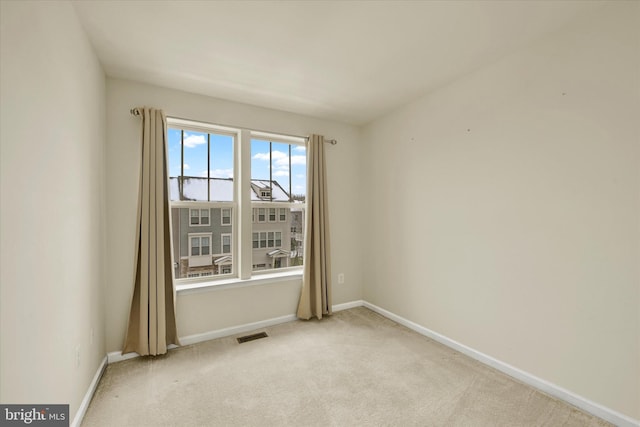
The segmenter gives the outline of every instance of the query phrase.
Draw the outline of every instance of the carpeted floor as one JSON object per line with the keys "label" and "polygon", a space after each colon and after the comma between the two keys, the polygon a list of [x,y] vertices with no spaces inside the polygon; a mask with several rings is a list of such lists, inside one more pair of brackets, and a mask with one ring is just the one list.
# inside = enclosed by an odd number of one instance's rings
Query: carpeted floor
{"label": "carpeted floor", "polygon": [[108,366],[84,419],[83,426],[387,426],[604,426],[611,425],[571,406],[541,393],[471,359],[395,323],[365,308],[357,308],[337,313],[321,321],[297,321],[263,329],[270,337],[239,344],[233,336],[176,349],[161,357],[132,359]]}

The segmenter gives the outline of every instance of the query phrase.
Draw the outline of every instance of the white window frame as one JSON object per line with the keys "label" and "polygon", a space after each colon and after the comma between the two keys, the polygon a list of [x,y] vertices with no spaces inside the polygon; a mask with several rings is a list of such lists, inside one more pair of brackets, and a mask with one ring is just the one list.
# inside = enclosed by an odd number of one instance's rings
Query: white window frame
{"label": "white window frame", "polygon": [[[263,200],[255,202],[251,201],[251,139],[266,139],[275,142],[279,142],[288,144],[306,146],[306,138],[294,137],[203,123],[189,120],[167,117],[168,127],[192,131],[234,136],[234,200],[230,202],[205,202],[175,201],[170,202],[170,208],[232,208],[231,223],[223,225],[233,225],[233,230],[231,239],[232,273],[219,278],[215,275],[205,277],[176,279],[176,290],[181,291],[190,291],[211,286],[234,286],[249,281],[256,284],[264,282],[269,283],[279,277],[286,281],[301,276],[302,266],[278,269],[277,273],[268,269],[268,276],[252,270],[252,223],[268,222],[268,206],[284,209],[299,208],[306,209],[306,203],[296,202],[272,202]],[[263,221],[259,221],[259,212],[253,209],[265,208]],[[280,222],[280,211],[276,208],[276,222]],[[189,254],[191,254],[191,240],[189,239]],[[210,253],[214,249],[211,241]],[[172,257],[176,253],[172,249]],[[211,213],[209,220],[211,226]]]}
{"label": "white window frame", "polygon": [[278,222],[286,222],[287,220],[287,209],[285,208],[278,208],[278,214],[277,212],[278,218]]}

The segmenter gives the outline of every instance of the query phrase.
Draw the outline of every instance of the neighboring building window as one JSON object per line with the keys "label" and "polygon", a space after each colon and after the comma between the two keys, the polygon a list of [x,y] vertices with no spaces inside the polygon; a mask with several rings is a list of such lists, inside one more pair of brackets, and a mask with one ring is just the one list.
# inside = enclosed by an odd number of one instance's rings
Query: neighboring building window
{"label": "neighboring building window", "polygon": [[231,223],[231,209],[227,208],[223,208],[221,211],[222,215],[221,216],[221,225],[230,225]]}
{"label": "neighboring building window", "polygon": [[209,213],[209,209],[189,209],[190,215],[190,225],[195,226],[202,226],[210,224],[209,217],[210,217]]}
{"label": "neighboring building window", "polygon": [[221,235],[221,239],[222,253],[225,254],[230,254],[231,252],[231,234],[223,234]]}
{"label": "neighboring building window", "polygon": [[[297,222],[303,215],[306,205],[306,148],[304,139],[236,129],[168,117],[168,160],[174,276],[178,284],[180,279],[224,275],[246,279],[251,277],[252,271],[301,266],[303,261],[303,234]],[[240,253],[245,253],[241,243],[251,241],[251,257],[242,257],[242,264],[235,264]],[[250,156],[240,158],[238,144],[250,151]],[[234,225],[251,221],[252,227],[244,230]],[[239,138],[241,134],[250,134],[250,139]],[[238,172],[250,170],[250,176]]]}
{"label": "neighboring building window", "polygon": [[214,273],[211,271],[203,271],[197,272],[191,272],[187,273],[187,277],[190,278],[194,278],[201,277],[210,276]]}
{"label": "neighboring building window", "polygon": [[189,234],[190,247],[189,256],[206,256],[211,254],[211,234],[201,235],[197,235]]}
{"label": "neighboring building window", "polygon": [[266,220],[266,209],[262,208],[258,208],[260,209],[257,209],[258,213],[258,222],[265,222]]}
{"label": "neighboring building window", "polygon": [[254,232],[252,237],[254,249],[263,248],[267,248],[282,247],[282,231],[266,231],[264,232]]}

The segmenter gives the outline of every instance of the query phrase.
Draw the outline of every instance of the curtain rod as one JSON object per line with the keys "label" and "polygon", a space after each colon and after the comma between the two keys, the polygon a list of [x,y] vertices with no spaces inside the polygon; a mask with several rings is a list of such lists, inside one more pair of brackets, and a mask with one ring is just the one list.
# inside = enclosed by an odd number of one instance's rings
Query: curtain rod
{"label": "curtain rod", "polygon": [[[308,141],[310,136],[304,136],[294,135],[290,134],[278,133],[279,135],[286,136],[290,137],[303,138]],[[135,116],[140,116],[141,114],[139,108],[132,108],[130,111],[131,114]],[[337,140],[333,139],[327,139],[323,141],[332,145],[337,145]],[[169,118],[187,121],[192,121],[194,120],[187,119],[171,116],[166,116]],[[209,123],[211,124],[219,126],[237,128],[242,128],[237,126],[224,125],[213,123]],[[266,131],[255,129],[251,129],[257,132],[270,133],[275,133],[271,131]]]}

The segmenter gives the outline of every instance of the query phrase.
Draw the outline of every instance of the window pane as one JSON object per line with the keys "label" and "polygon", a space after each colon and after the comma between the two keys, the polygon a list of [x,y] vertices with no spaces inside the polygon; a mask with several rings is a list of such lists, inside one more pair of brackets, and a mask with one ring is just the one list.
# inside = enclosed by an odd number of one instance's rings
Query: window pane
{"label": "window pane", "polygon": [[289,239],[291,254],[290,266],[299,266],[303,265],[304,239],[304,227],[305,211],[301,208],[293,208],[289,213],[287,225],[291,231],[290,236],[283,234],[283,241],[286,243]]}
{"label": "window pane", "polygon": [[227,225],[231,224],[231,209],[222,209],[222,223],[223,225]]}
{"label": "window pane", "polygon": [[208,201],[206,177],[207,179],[207,158],[208,150],[207,141],[208,137],[207,133],[188,131],[184,131],[182,144],[183,152],[182,170],[184,179],[182,181],[182,200],[191,200]]}
{"label": "window pane", "polygon": [[[169,176],[173,178],[178,177],[181,173],[181,137],[182,131],[174,128],[168,128],[167,132],[168,152],[168,162]],[[176,193],[172,187],[171,196],[171,200],[179,200],[173,196],[177,196],[177,191]],[[177,187],[177,181],[171,180],[173,185],[174,181]]]}
{"label": "window pane", "polygon": [[168,128],[170,190],[171,200],[212,201],[234,201],[233,168],[233,157],[234,137],[225,135]]}
{"label": "window pane", "polygon": [[231,251],[231,236],[229,235],[222,235],[222,252],[225,253],[230,253]]}
{"label": "window pane", "polygon": [[210,173],[211,182],[210,191],[212,201],[233,201],[233,187],[234,165],[233,158],[234,140],[233,136],[214,134],[210,134],[210,151],[209,155]]}
{"label": "window pane", "polygon": [[291,144],[252,139],[251,144],[251,185],[252,189],[251,196],[253,201],[273,201],[277,202],[298,200],[304,202],[306,190],[306,148],[295,144]]}
{"label": "window pane", "polygon": [[[226,209],[231,215],[234,209],[217,207],[211,203],[211,208],[205,209],[172,208],[172,236],[174,276],[177,279],[195,277],[189,275],[197,273],[198,277],[225,274],[223,270],[233,271],[233,257],[231,244],[233,240],[233,224],[221,225],[222,211]],[[198,215],[201,220],[206,218],[207,224],[193,227],[191,223],[191,218],[194,213]],[[220,237],[227,236],[225,241]]]}
{"label": "window pane", "polygon": [[210,224],[209,223],[209,210],[207,209],[201,209],[200,212],[201,220],[201,224],[206,225]]}
{"label": "window pane", "polygon": [[191,238],[191,255],[194,256],[199,256],[200,254],[200,239],[197,237],[193,237],[195,238]]}
{"label": "window pane", "polygon": [[208,237],[202,237],[201,240],[201,254],[204,255],[209,255],[210,253],[210,242]]}
{"label": "window pane", "polygon": [[304,146],[292,145],[291,164],[291,195],[293,200],[303,202],[306,200],[306,182],[307,178],[306,155],[306,147]]}
{"label": "window pane", "polygon": [[286,221],[269,222],[263,223],[256,222],[252,224],[253,230],[253,242],[252,259],[253,271],[268,269],[301,266],[303,262],[303,252],[304,212],[302,208],[277,208],[279,216],[283,211]]}

